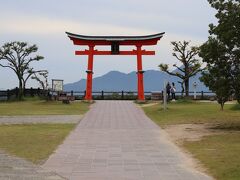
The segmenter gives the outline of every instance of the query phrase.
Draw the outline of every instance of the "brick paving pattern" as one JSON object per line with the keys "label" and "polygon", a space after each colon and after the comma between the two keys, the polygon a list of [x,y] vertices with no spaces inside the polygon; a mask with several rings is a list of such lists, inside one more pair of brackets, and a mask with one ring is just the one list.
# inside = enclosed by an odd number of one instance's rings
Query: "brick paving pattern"
{"label": "brick paving pattern", "polygon": [[97,101],[91,108],[81,121],[74,131],[72,131],[65,141],[47,161],[43,166],[44,169],[54,172],[69,180],[159,180],[207,180],[212,178],[189,167],[186,162],[187,158],[177,147],[166,138],[166,134],[144,114],[144,112],[132,102],[128,101]]}

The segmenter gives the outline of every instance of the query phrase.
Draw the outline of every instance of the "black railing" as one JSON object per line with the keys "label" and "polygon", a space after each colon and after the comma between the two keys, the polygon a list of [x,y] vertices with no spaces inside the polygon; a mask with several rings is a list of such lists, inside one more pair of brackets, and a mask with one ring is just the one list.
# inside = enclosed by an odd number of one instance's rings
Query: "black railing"
{"label": "black railing", "polygon": [[[93,91],[92,94],[94,100],[136,100],[137,98],[137,91]],[[48,96],[55,96],[59,95],[59,92],[49,91],[40,89],[28,88],[30,89],[25,89],[24,94],[26,96],[43,96],[41,97]],[[18,94],[18,90],[16,87],[15,89],[3,91],[0,91],[0,100],[8,100],[12,98],[16,98]],[[211,92],[207,92],[199,91],[201,92],[196,92],[196,99],[207,100],[211,99],[215,97],[215,94]],[[85,95],[85,91],[65,91],[64,93],[68,96],[73,96],[78,100],[83,100]],[[163,98],[163,91],[154,92],[146,91],[148,92],[144,92],[145,98],[146,100],[150,100],[153,99],[153,94],[158,94],[158,100],[162,100]],[[180,92],[176,92],[176,98],[178,98],[182,97],[182,93]],[[194,92],[189,92],[189,97],[193,99],[194,97]]]}
{"label": "black railing", "polygon": [[[18,88],[16,88],[14,89],[4,91],[2,89],[0,92],[0,100],[8,100],[17,98],[18,94]],[[41,88],[34,89],[36,88],[28,88],[30,89],[25,89],[24,92],[24,96],[28,96],[26,97],[33,96],[41,96],[43,97],[47,95],[48,91],[40,89]]]}
{"label": "black railing", "polygon": [[[138,92],[136,91],[93,91],[92,94],[94,100],[136,100]],[[200,92],[196,92],[196,99],[203,100],[208,100],[212,98],[215,98],[215,94],[211,92],[210,92],[198,91]],[[85,91],[67,91],[66,94],[70,96],[74,96],[76,100],[77,99],[80,100],[84,99],[85,93]],[[156,91],[153,92],[147,91],[145,93],[144,91],[145,99],[147,100],[151,100],[152,98],[152,94],[155,93],[159,93],[160,95],[158,99],[161,100],[163,99],[163,91],[156,92]],[[176,98],[180,98],[182,97],[182,93],[180,92],[176,92]],[[189,97],[193,99],[194,99],[194,92],[189,92]]]}

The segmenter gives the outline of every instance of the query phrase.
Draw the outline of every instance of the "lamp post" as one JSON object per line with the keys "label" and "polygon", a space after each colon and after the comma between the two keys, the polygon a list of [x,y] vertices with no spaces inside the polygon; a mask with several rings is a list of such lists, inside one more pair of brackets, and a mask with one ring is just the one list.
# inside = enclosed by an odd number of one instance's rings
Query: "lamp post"
{"label": "lamp post", "polygon": [[197,83],[195,82],[193,83],[194,95],[194,100],[198,99],[197,98],[196,95]]}
{"label": "lamp post", "polygon": [[163,94],[164,92],[163,96],[163,100],[164,112],[166,110],[167,106],[167,99],[166,86],[166,80],[164,80],[164,88],[163,86],[164,89]]}

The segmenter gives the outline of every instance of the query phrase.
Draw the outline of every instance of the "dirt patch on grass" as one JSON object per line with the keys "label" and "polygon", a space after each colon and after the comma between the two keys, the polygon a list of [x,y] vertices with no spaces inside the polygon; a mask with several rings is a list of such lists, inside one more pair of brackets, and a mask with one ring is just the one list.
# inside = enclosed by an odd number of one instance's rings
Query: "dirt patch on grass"
{"label": "dirt patch on grass", "polygon": [[192,167],[200,171],[208,174],[208,172],[207,170],[199,160],[193,157],[193,155],[182,146],[184,142],[189,141],[199,141],[205,136],[215,135],[219,134],[223,134],[224,132],[220,130],[216,129],[213,128],[216,127],[216,123],[215,125],[211,124],[179,124],[177,125],[168,125],[164,127],[164,129],[167,133],[170,139],[178,145],[185,154],[189,157],[189,161],[188,164]]}
{"label": "dirt patch on grass", "polygon": [[224,133],[219,130],[215,129],[212,129],[217,125],[209,124],[182,124],[178,125],[168,125],[164,127],[165,131],[167,132],[174,142],[182,144],[182,142],[187,141],[199,141],[204,136],[214,135]]}
{"label": "dirt patch on grass", "polygon": [[159,102],[150,102],[152,103],[142,104],[141,103],[140,107],[148,107],[153,106],[159,104]]}

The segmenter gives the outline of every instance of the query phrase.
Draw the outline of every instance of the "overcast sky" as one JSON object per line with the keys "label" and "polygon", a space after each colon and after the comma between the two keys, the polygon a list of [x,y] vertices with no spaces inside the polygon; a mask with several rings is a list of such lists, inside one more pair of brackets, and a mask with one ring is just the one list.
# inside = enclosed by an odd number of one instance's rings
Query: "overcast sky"
{"label": "overcast sky", "polygon": [[[67,31],[78,34],[93,35],[147,35],[162,32],[166,32],[162,40],[154,47],[145,47],[147,49],[156,51],[156,56],[143,56],[143,66],[144,70],[154,69],[158,70],[158,65],[161,63],[173,64],[177,62],[171,55],[172,49],[170,43],[172,41],[191,40],[193,45],[199,45],[207,39],[208,35],[208,24],[216,21],[214,17],[215,11],[211,8],[206,0],[123,0],[119,1],[107,0],[9,0],[0,0],[1,5],[0,16],[0,45],[10,41],[25,41],[31,44],[37,44],[39,48],[38,53],[46,58],[40,63],[35,64],[35,69],[47,69],[49,72],[49,80],[54,79],[63,79],[65,83],[74,82],[86,77],[87,61],[87,56],[75,56],[74,51],[79,48],[73,45],[64,32]],[[96,56],[94,59],[94,77],[102,75],[112,70],[128,73],[136,70],[136,57],[130,56]],[[12,71],[0,67],[0,90],[18,86],[15,75]],[[37,85],[30,81],[28,86],[32,86]]]}

